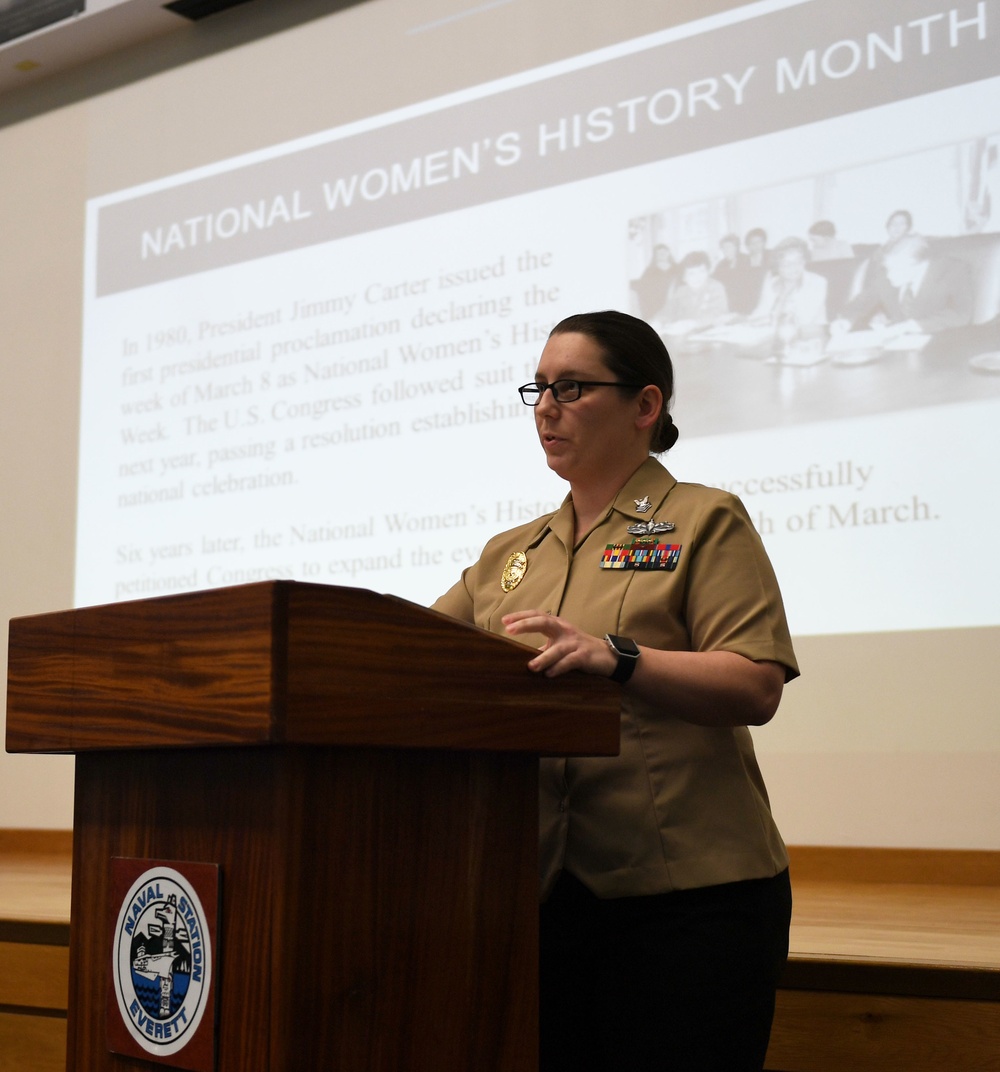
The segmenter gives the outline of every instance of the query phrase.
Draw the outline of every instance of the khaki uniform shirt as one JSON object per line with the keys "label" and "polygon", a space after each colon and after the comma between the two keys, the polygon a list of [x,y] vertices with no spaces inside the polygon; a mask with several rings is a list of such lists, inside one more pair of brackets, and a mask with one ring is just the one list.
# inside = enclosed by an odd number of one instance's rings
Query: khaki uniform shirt
{"label": "khaki uniform shirt", "polygon": [[[503,635],[502,614],[531,608],[557,614],[592,635],[616,634],[664,650],[732,651],[754,660],[773,660],[786,665],[788,680],[798,674],[778,587],[762,544],[741,502],[727,492],[678,482],[652,457],[633,475],[595,527],[574,547],[574,516],[569,497],[557,512],[494,537],[457,584],[434,605],[436,609]],[[622,690],[621,751],[618,757],[542,759],[540,786],[540,848],[543,897],[564,867],[601,897],[644,895],[775,875],[788,865],[785,849],[772,817],[747,727],[705,727],[687,723],[666,710],[630,696],[627,686]],[[651,519],[676,526],[655,540],[681,547],[674,569],[600,568],[607,546],[633,542],[626,526]],[[506,594],[499,583],[509,555],[524,551],[528,567],[519,585]],[[652,508],[640,513],[635,504],[648,496]],[[519,637],[539,646],[544,639]]]}

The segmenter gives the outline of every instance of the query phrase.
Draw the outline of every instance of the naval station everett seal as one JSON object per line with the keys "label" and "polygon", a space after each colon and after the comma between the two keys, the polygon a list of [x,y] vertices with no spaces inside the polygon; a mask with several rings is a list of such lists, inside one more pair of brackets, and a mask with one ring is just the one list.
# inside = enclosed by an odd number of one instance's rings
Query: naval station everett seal
{"label": "naval station everett seal", "polygon": [[143,872],[132,883],[122,901],[113,933],[113,985],[119,1012],[131,1039],[148,1054],[163,1058],[176,1054],[194,1038],[209,1002],[213,965],[212,943],[205,911],[192,882],[174,868],[158,865]]}

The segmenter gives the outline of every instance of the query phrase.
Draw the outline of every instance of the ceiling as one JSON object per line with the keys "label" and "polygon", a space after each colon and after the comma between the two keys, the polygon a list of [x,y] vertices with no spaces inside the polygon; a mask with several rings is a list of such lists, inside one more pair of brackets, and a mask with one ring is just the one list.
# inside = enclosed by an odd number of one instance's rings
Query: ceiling
{"label": "ceiling", "polygon": [[[57,74],[167,33],[177,33],[192,28],[190,19],[166,9],[163,0],[86,0],[85,10],[80,14],[60,19],[48,26],[0,45],[0,96],[38,84]],[[17,11],[17,0],[0,0],[0,22]]]}

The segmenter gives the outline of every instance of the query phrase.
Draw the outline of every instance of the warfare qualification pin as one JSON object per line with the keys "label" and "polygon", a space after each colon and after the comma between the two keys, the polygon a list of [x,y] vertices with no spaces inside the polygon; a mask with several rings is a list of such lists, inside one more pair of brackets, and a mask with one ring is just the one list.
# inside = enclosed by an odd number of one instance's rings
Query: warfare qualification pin
{"label": "warfare qualification pin", "polygon": [[527,569],[527,560],[524,552],[516,551],[509,556],[503,569],[500,583],[502,590],[506,593],[513,591],[521,581]]}
{"label": "warfare qualification pin", "polygon": [[676,525],[671,522],[662,522],[652,519],[645,522],[637,522],[626,527],[629,534],[640,536],[646,536],[674,531]]}

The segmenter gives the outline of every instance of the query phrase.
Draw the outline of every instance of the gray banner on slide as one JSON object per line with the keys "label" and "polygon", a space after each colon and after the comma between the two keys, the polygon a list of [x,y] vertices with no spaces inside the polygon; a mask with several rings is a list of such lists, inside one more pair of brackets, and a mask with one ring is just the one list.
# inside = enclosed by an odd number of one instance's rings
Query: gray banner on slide
{"label": "gray banner on slide", "polygon": [[900,0],[861,7],[838,0],[813,1],[481,97],[342,137],[334,132],[327,142],[103,205],[98,211],[96,293],[98,297],[597,176],[995,76],[1000,72],[996,25],[1000,15],[1000,0],[977,0],[949,5],[931,0]]}

